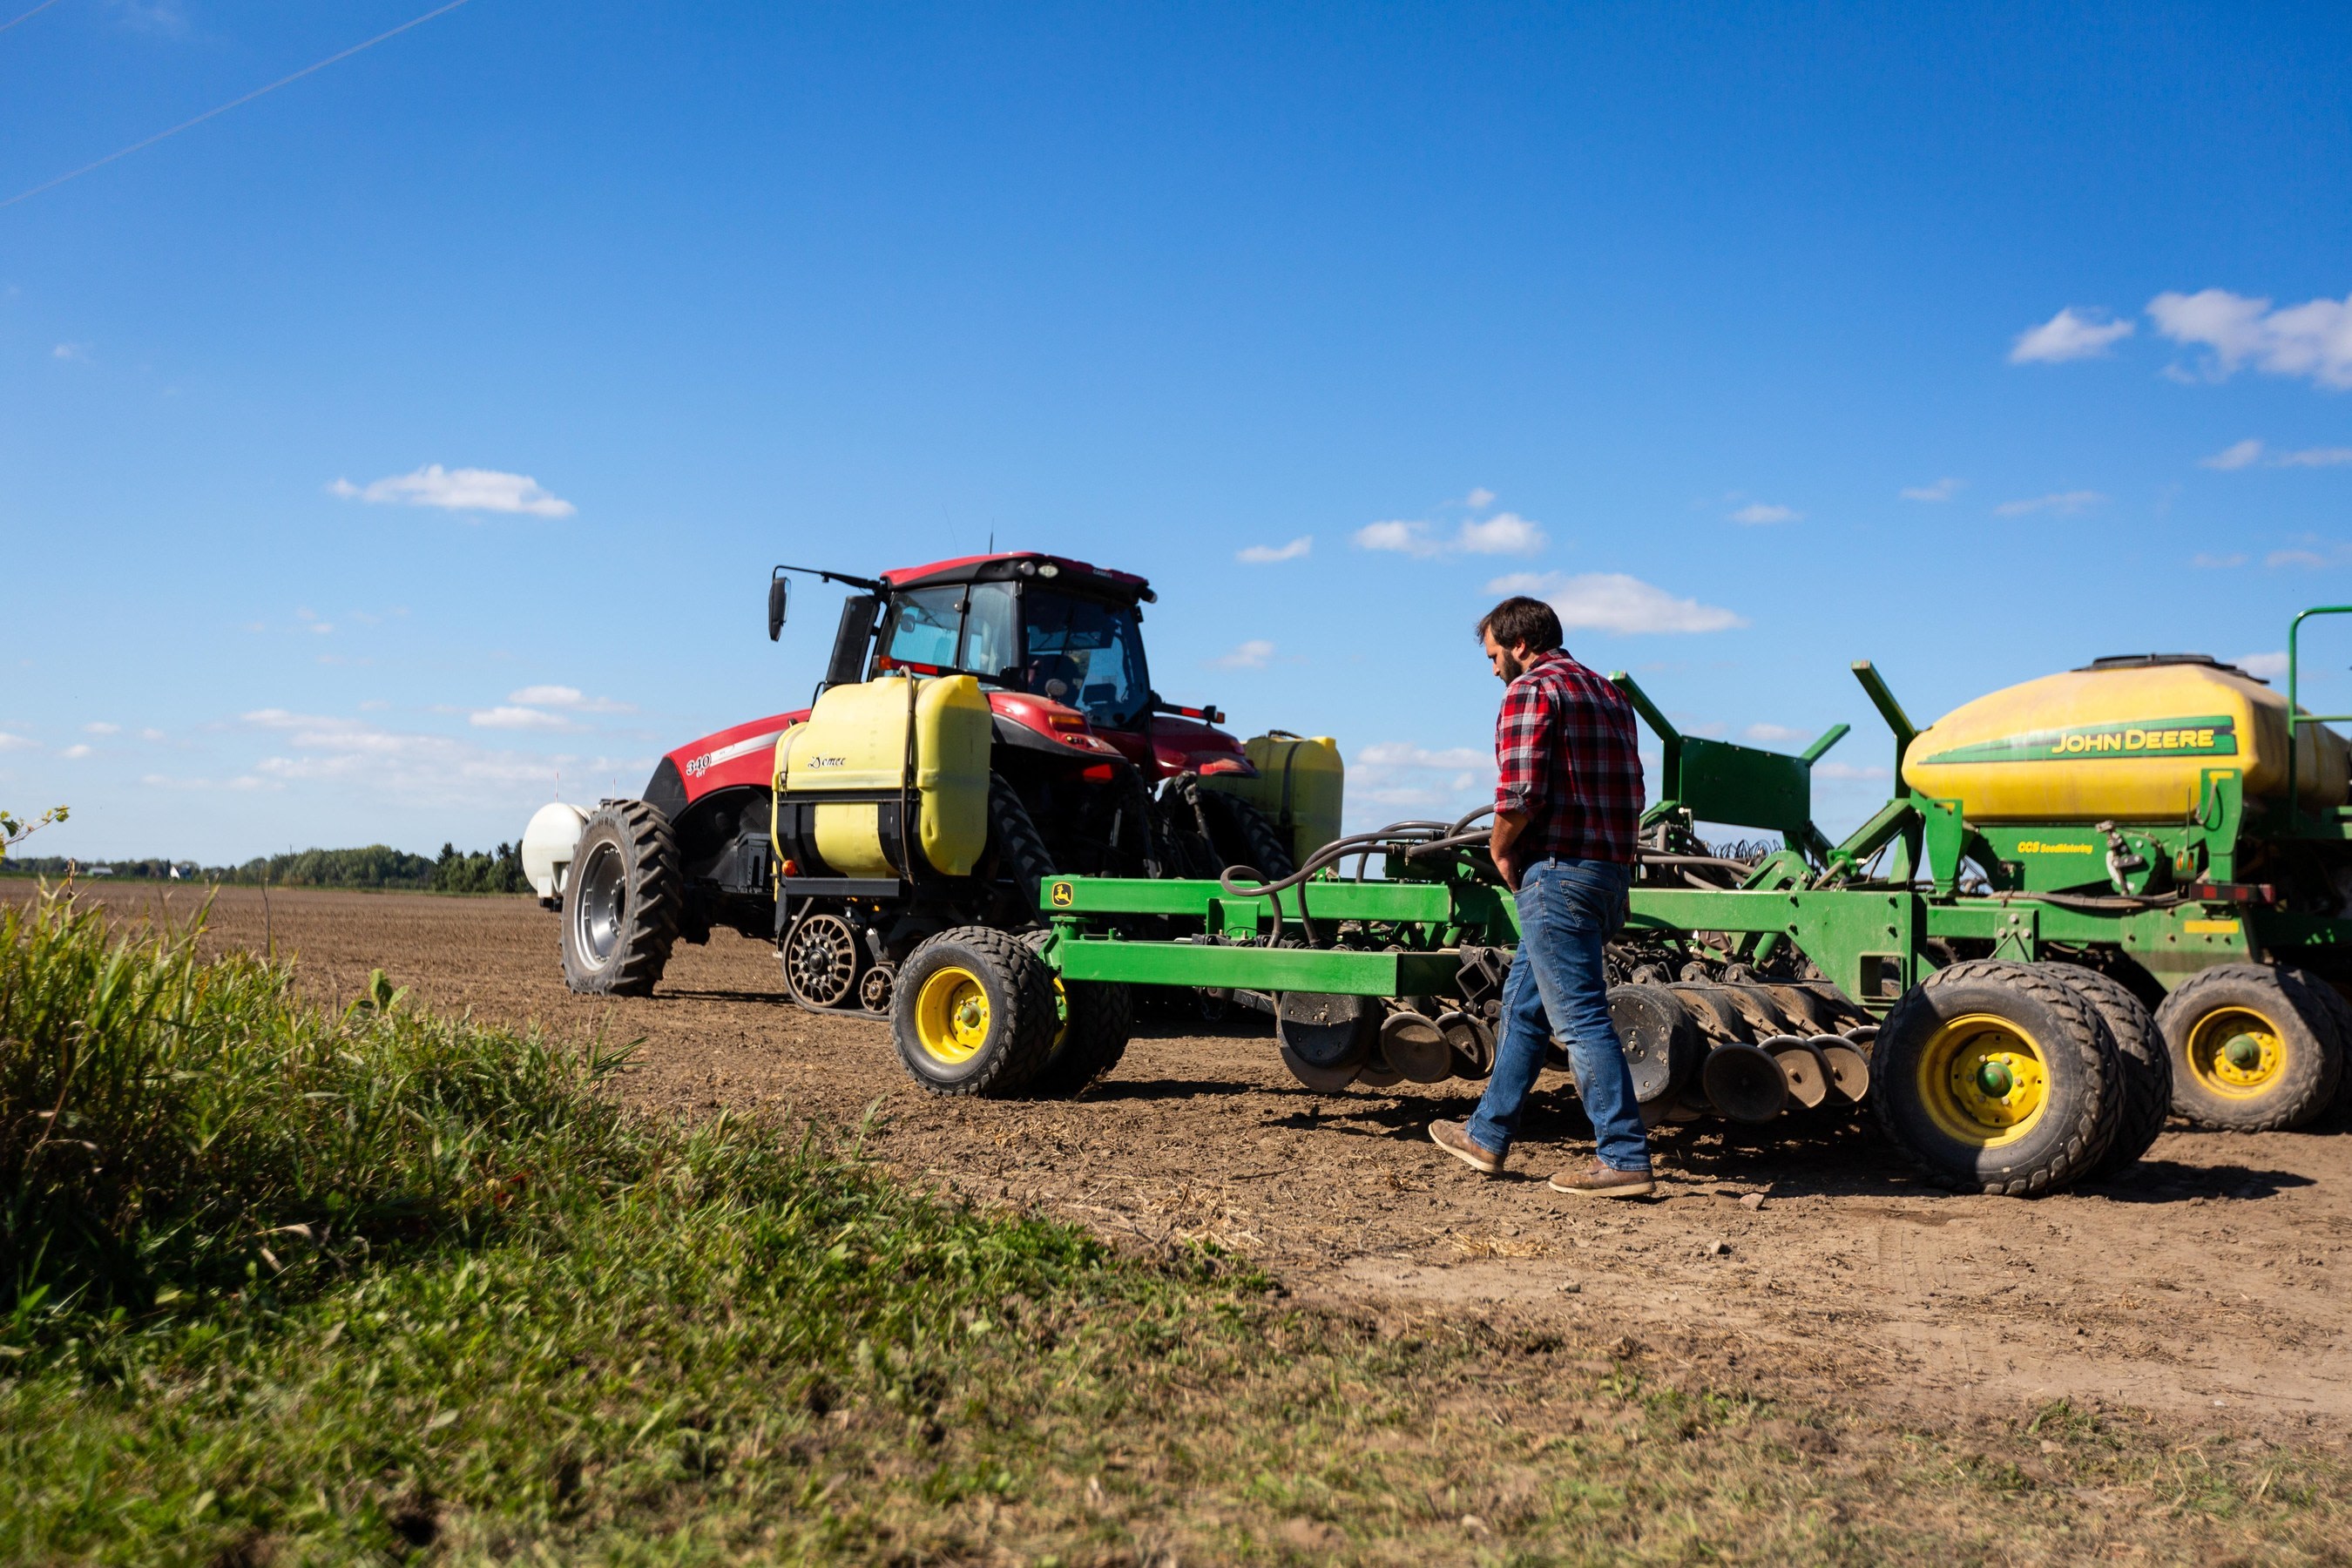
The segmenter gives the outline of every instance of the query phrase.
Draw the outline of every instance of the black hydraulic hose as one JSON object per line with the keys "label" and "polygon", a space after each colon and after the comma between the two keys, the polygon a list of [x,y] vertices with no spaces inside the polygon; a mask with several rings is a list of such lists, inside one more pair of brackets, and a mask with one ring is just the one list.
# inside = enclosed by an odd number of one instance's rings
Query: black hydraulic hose
{"label": "black hydraulic hose", "polygon": [[1296,889],[1298,905],[1297,915],[1311,942],[1314,937],[1305,889],[1314,874],[1346,859],[1402,848],[1409,858],[1484,841],[1486,835],[1464,832],[1468,824],[1490,813],[1493,807],[1484,807],[1451,823],[1424,820],[1405,820],[1367,832],[1344,837],[1320,847],[1289,875],[1267,880],[1255,868],[1243,866],[1225,868],[1219,877],[1222,889],[1235,897],[1265,897],[1273,909],[1276,922],[1269,944],[1279,946],[1286,921],[1279,894]]}
{"label": "black hydraulic hose", "polygon": [[1738,872],[1744,876],[1756,870],[1755,863],[1715,856],[1673,853],[1643,849],[1637,851],[1637,858],[1643,863],[1684,867],[1710,867]]}

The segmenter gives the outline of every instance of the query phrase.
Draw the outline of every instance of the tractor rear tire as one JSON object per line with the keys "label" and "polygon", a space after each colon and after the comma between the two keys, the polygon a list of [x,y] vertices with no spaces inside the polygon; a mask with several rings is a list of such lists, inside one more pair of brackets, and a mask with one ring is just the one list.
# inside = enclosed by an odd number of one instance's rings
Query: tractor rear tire
{"label": "tractor rear tire", "polygon": [[1296,868],[1291,852],[1276,826],[1251,802],[1213,790],[1202,789],[1199,797],[1211,829],[1213,843],[1225,868],[1244,867],[1255,870],[1263,881],[1272,881],[1290,875]]}
{"label": "tractor rear tire", "polygon": [[565,980],[569,989],[583,994],[649,995],[663,973],[677,937],[684,899],[679,853],[673,827],[658,808],[641,801],[618,801],[603,805],[587,819],[576,846],[562,900],[561,946]]}
{"label": "tractor rear tire", "polygon": [[2098,1167],[2122,1121],[2126,1097],[2119,1052],[2100,1013],[2072,988],[2032,965],[1979,959],[1941,969],[1901,998],[1888,1015],[1874,1043],[1872,1092],[1881,1130],[1931,1181],[1951,1188],[1996,1195],[2040,1195],[2068,1185]]}
{"label": "tractor rear tire", "polygon": [[2201,1126],[2223,1131],[2257,1131],[2294,1128],[2315,1119],[2331,1106],[2342,1069],[2342,1052],[2331,1014],[2297,973],[2259,963],[2232,963],[2210,967],[2170,993],[2156,1014],[2170,1057],[2175,1109]]}
{"label": "tractor rear tire", "polygon": [[1029,913],[1043,915],[1042,884],[1056,874],[1051,853],[1017,793],[1001,775],[991,773],[989,800],[990,847],[995,853],[998,876],[1016,882]]}
{"label": "tractor rear tire", "polygon": [[2099,1174],[2119,1175],[2139,1162],[2160,1133],[2172,1110],[2173,1090],[2170,1058],[2152,1013],[2135,993],[2111,975],[2079,965],[2053,963],[2042,966],[2074,989],[2100,1012],[2116,1045],[2125,1079],[2125,1108],[2122,1121],[2099,1168]]}
{"label": "tractor rear tire", "polygon": [[1051,1056],[1059,1024],[1051,972],[1018,936],[988,927],[966,926],[945,931],[920,943],[896,973],[891,1005],[893,1038],[901,1061],[922,1088],[944,1095],[1007,1099],[1028,1087]]}
{"label": "tractor rear tire", "polygon": [[[1131,989],[1124,984],[1065,981],[1056,973],[1051,981],[1056,994],[1058,1025],[1050,1055],[1029,1086],[1029,1093],[1041,1098],[1072,1097],[1113,1070],[1122,1058],[1133,1031],[1133,1004]],[[1040,931],[1024,934],[1022,941],[1034,953],[1041,952],[1052,933]]]}

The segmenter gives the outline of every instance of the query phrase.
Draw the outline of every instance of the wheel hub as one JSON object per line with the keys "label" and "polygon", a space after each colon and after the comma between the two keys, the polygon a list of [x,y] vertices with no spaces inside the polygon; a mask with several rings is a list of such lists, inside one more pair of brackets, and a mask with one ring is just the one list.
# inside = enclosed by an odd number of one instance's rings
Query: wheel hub
{"label": "wheel hub", "polygon": [[2246,1007],[2221,1008],[2200,1020],[2192,1027],[2188,1056],[2191,1070],[2209,1089],[2235,1098],[2267,1092],[2284,1069],[2285,1051],[2280,1032],[2268,1019]]}
{"label": "wheel hub", "polygon": [[2021,1138],[2043,1111],[2051,1094],[2045,1064],[2036,1043],[2011,1020],[1987,1014],[1957,1018],[1942,1026],[1919,1059],[1919,1092],[1927,1111],[1948,1136],[1976,1147],[1990,1147]]}
{"label": "wheel hub", "polygon": [[978,976],[961,967],[942,967],[925,978],[915,997],[914,1020],[917,1039],[924,1054],[947,1066],[961,1066],[987,1046],[992,1022],[988,994]]}

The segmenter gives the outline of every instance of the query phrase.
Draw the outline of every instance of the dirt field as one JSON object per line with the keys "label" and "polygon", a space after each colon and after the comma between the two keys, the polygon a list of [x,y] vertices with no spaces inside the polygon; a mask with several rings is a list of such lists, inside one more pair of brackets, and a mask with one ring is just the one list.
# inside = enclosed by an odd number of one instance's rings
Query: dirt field
{"label": "dirt field", "polygon": [[[905,1175],[977,1197],[1040,1206],[1125,1239],[1209,1238],[1261,1261],[1301,1295],[1381,1307],[1468,1304],[1552,1318],[1584,1333],[1623,1331],[1659,1363],[1821,1401],[1933,1416],[2009,1416],[2062,1395],[2089,1408],[2145,1410],[2187,1425],[2337,1445],[2352,1428],[2352,1143],[2339,1121],[2315,1131],[2246,1137],[2168,1131],[2133,1180],[2032,1202],[1944,1195],[1914,1181],[1866,1127],[1733,1143],[1705,1125],[1661,1135],[1664,1201],[1602,1205],[1549,1193],[1541,1177],[1586,1149],[1565,1077],[1546,1079],[1512,1180],[1486,1181],[1437,1152],[1421,1135],[1428,1118],[1465,1112],[1471,1086],[1316,1098],[1287,1078],[1261,1024],[1211,1035],[1149,1021],[1117,1074],[1074,1102],[965,1102],[924,1095],[896,1064],[884,1023],[810,1016],[785,999],[772,951],[728,934],[680,951],[656,998],[607,1004],[570,995],[560,979],[555,919],[524,900],[277,891],[226,889],[212,912],[212,942],[293,951],[307,991],[328,1002],[354,996],[375,966],[435,1006],[583,1035],[644,1041],[627,1092],[647,1107],[688,1112],[753,1104],[866,1129],[866,1147]],[[126,913],[151,900],[125,888],[103,890]]]}

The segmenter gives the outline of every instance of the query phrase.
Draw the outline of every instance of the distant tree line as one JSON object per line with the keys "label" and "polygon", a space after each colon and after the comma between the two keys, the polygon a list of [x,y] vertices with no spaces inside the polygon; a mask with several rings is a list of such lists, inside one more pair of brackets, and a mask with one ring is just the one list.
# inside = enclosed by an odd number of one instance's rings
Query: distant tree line
{"label": "distant tree line", "polygon": [[235,867],[202,867],[194,862],[161,859],[87,860],[56,857],[0,859],[0,874],[61,879],[70,871],[87,879],[102,873],[110,880],[173,880],[194,882],[341,889],[409,889],[457,893],[528,891],[517,846],[502,843],[490,852],[462,852],[446,842],[438,857],[430,858],[380,845],[338,849],[315,848],[257,858]]}

